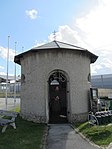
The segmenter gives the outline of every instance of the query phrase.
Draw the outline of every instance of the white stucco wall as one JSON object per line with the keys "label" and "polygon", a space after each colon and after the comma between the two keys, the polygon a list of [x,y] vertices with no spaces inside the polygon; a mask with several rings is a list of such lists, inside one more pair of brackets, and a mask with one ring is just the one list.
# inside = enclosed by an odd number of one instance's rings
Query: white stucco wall
{"label": "white stucco wall", "polygon": [[26,118],[33,116],[36,120],[36,117],[40,116],[42,120],[40,121],[45,121],[48,109],[47,110],[48,92],[48,85],[47,81],[50,76],[49,75],[52,71],[58,69],[63,71],[66,72],[69,77],[69,96],[68,94],[69,99],[68,99],[70,104],[69,108],[70,116],[77,114],[86,113],[88,110],[88,92],[89,88],[88,79],[88,75],[90,72],[90,58],[85,55],[83,55],[79,52],[75,52],[67,50],[62,50],[58,51],[52,50],[48,50],[46,51],[31,53],[30,53],[21,58],[21,65],[22,69],[21,73],[25,75],[25,81],[22,85],[21,90],[22,90],[21,95],[22,100],[21,101],[21,113],[22,115],[28,117]]}

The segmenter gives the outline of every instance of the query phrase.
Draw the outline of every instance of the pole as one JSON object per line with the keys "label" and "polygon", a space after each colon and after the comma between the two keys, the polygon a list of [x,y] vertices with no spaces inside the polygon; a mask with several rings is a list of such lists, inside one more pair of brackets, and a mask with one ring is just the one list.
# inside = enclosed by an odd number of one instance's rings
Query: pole
{"label": "pole", "polygon": [[[15,73],[14,78],[15,82],[14,85],[14,109],[16,105],[16,62],[15,64]],[[16,54],[16,46],[17,42],[15,42],[15,56]]]}
{"label": "pole", "polygon": [[8,67],[9,63],[9,42],[10,36],[8,36],[8,45],[7,58],[7,71],[6,84],[6,100],[5,98],[6,109],[7,111],[7,104],[8,92],[8,69],[9,65]]}

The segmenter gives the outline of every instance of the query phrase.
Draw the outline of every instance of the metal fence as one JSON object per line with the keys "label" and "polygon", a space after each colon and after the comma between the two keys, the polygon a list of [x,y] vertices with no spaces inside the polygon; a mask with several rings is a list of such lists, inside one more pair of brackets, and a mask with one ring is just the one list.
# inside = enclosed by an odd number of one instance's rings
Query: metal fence
{"label": "metal fence", "polygon": [[97,88],[101,88],[112,89],[112,74],[107,74],[103,75],[96,75],[91,77],[91,86]]}
{"label": "metal fence", "polygon": [[[8,83],[7,88],[8,97],[14,97],[14,88],[16,88],[16,95],[18,97],[20,97],[21,85],[21,83],[20,82],[16,82],[16,84],[15,83]],[[5,97],[6,89],[6,83],[0,83],[0,97]],[[16,87],[14,86],[16,85]]]}

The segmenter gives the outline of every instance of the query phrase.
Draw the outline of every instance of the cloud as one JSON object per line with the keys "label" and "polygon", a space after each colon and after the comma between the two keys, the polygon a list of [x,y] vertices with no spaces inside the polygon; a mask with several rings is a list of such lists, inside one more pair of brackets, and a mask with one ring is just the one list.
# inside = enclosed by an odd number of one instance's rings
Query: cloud
{"label": "cloud", "polygon": [[[70,43],[81,47],[86,48],[90,51],[99,56],[98,60],[93,64],[91,66],[91,70],[92,74],[111,73],[112,73],[112,29],[112,16],[111,18],[112,10],[112,0],[97,0],[98,2],[96,6],[89,11],[88,12],[87,14],[81,17],[77,18],[75,18],[72,25],[70,26],[67,25],[59,26],[56,33],[55,32],[56,40],[57,40]],[[53,33],[52,33],[48,36],[48,40],[51,41],[55,39]]]}
{"label": "cloud", "polygon": [[34,45],[32,48],[40,46],[45,44],[46,43],[48,42],[46,40],[38,42],[39,41],[35,40]]}
{"label": "cloud", "polygon": [[4,72],[0,72],[0,75],[6,75],[6,73]]}
{"label": "cloud", "polygon": [[[7,55],[8,49],[1,46],[0,47],[0,58],[7,59]],[[12,62],[14,61],[15,51],[11,49],[9,49],[9,61],[13,61]]]}
{"label": "cloud", "polygon": [[108,68],[112,70],[112,60],[108,59],[109,58],[104,58],[102,63],[100,64],[107,68]]}
{"label": "cloud", "polygon": [[[80,41],[80,37],[78,35],[77,31],[72,30],[69,26],[65,25],[63,26],[59,26],[58,30],[55,34],[55,36],[56,40],[68,42],[70,41],[71,42],[75,42],[77,45],[78,41],[79,39]],[[53,33],[47,38],[51,41],[54,40],[54,33]]]}
{"label": "cloud", "polygon": [[[0,72],[0,75],[5,75],[6,77],[7,74],[4,72]],[[10,74],[8,73],[8,76],[14,76],[14,74]]]}
{"label": "cloud", "polygon": [[[112,43],[112,28],[111,30],[112,22],[112,16],[111,18],[112,10],[112,1],[110,0],[99,0],[99,5],[97,6],[87,14],[87,15],[80,18],[76,19],[76,25],[86,36],[84,37],[87,43],[93,48],[100,47],[102,47],[108,45]],[[102,48],[98,49],[100,50]]]}
{"label": "cloud", "polygon": [[[2,71],[0,71],[0,75],[6,75],[6,73]],[[0,66],[0,69],[3,70],[4,70],[4,67],[2,66]]]}
{"label": "cloud", "polygon": [[0,66],[0,69],[4,69],[4,67],[2,66]]}
{"label": "cloud", "polygon": [[54,33],[53,33],[48,36],[48,40],[51,41],[55,39],[56,38],[56,40],[57,40],[61,41],[66,42],[77,45],[84,47],[88,48],[87,47],[87,46],[81,38],[81,37],[78,32],[79,31],[73,30],[70,26],[66,25],[63,25],[65,26],[59,26],[58,30],[55,34],[55,37],[54,39]]}
{"label": "cloud", "polygon": [[[86,48],[95,54],[99,56],[98,60],[91,66],[91,70],[92,74],[94,73],[98,74],[103,73],[112,73],[112,49],[112,16],[111,18],[112,10],[112,1],[110,0],[98,0],[98,5],[93,8],[93,9],[89,11],[89,13],[79,18],[77,18],[74,20],[74,24],[71,26],[75,29],[73,29],[69,26],[65,25],[58,28],[58,32],[56,34],[56,38],[62,41],[68,42]],[[49,39],[52,39],[53,38],[53,34],[52,33],[49,37]]]}
{"label": "cloud", "polygon": [[91,67],[91,73],[93,74],[97,74],[97,71],[101,70],[103,67],[99,64],[92,64]]}
{"label": "cloud", "polygon": [[26,10],[26,14],[29,18],[33,20],[37,19],[38,13],[39,12],[35,9],[30,9],[32,10]]}

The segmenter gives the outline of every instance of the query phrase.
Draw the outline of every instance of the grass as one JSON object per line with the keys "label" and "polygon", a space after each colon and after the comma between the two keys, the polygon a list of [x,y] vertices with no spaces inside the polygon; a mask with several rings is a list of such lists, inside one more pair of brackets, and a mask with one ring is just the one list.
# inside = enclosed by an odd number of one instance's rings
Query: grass
{"label": "grass", "polygon": [[10,110],[10,111],[14,111],[19,113],[20,111],[20,106],[16,106],[15,108]]}
{"label": "grass", "polygon": [[74,127],[79,129],[79,133],[80,132],[85,136],[91,140],[91,141],[100,146],[108,146],[112,141],[112,125],[98,126],[91,126],[87,123],[89,122],[85,122],[85,123],[74,125],[76,126]]}
{"label": "grass", "polygon": [[9,125],[5,132],[5,133],[2,134],[0,131],[0,149],[39,149],[42,147],[40,147],[42,143],[43,133],[44,135],[45,125],[43,124],[38,124],[31,122],[29,122],[20,118],[21,117],[17,117],[16,123],[17,129],[15,130],[10,126]]}

